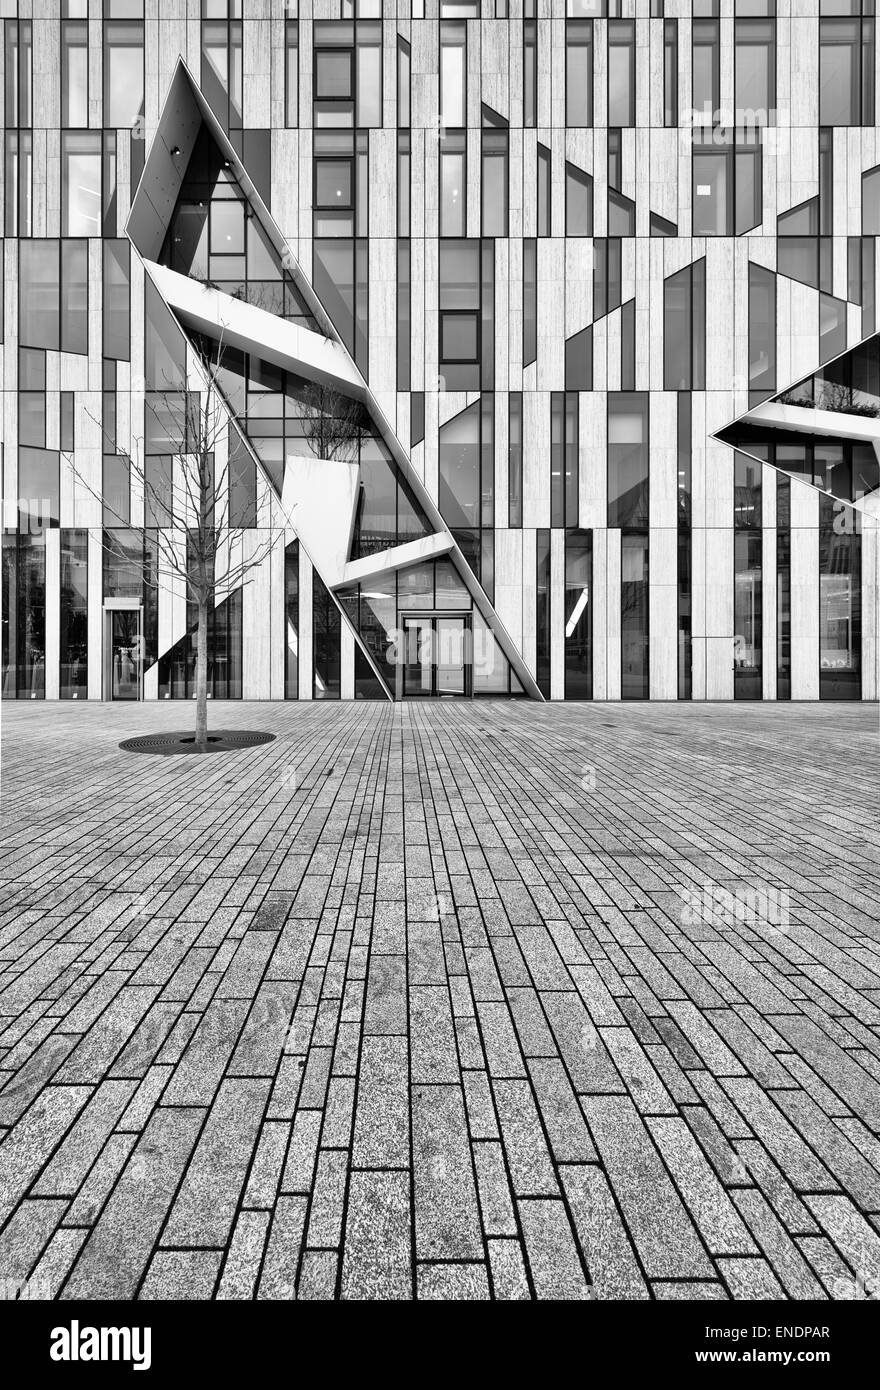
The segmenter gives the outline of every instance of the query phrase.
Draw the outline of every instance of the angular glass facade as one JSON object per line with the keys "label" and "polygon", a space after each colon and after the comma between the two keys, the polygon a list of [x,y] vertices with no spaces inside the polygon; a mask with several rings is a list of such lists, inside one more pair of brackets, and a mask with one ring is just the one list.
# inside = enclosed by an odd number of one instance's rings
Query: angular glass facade
{"label": "angular glass facade", "polygon": [[[880,411],[880,335],[875,336],[880,174],[875,151],[876,21],[869,4],[827,3],[777,18],[773,4],[626,7],[606,0],[539,6],[362,6],[284,5],[190,4],[157,18],[138,0],[103,6],[62,5],[5,24],[3,294],[3,695],[12,698],[191,698],[195,654],[193,594],[173,576],[209,531],[222,539],[208,629],[212,698],[434,698],[524,694],[549,699],[876,699],[878,528],[869,514],[880,479],[875,433]],[[186,483],[196,457],[211,475],[212,517],[199,517]]]}

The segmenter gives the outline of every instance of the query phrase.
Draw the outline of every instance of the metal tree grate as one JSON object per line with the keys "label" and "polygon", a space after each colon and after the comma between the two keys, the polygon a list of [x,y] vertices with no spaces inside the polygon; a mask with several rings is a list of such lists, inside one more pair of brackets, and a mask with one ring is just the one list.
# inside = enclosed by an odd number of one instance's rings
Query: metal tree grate
{"label": "metal tree grate", "polygon": [[118,745],[121,751],[162,755],[185,754],[203,754],[227,751],[262,745],[275,740],[275,734],[257,731],[237,730],[219,730],[208,735],[207,745],[201,746],[196,744],[194,734],[187,732],[175,732],[142,736],[125,740]]}

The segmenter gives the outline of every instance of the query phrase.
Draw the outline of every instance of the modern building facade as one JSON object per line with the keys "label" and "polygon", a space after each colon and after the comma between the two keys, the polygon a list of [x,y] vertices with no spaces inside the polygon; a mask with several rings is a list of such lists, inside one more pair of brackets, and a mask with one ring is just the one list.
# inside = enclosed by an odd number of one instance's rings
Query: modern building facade
{"label": "modern building facade", "polygon": [[193,610],[165,560],[169,541],[184,557],[193,516],[180,457],[198,453],[199,403],[216,396],[223,422],[211,441],[217,522],[247,582],[219,583],[210,634],[210,691],[216,699],[421,698],[486,695],[542,699],[877,699],[880,356],[876,301],[880,192],[874,0],[222,0],[0,0],[2,39],[3,696],[13,698],[189,698],[194,690]]}

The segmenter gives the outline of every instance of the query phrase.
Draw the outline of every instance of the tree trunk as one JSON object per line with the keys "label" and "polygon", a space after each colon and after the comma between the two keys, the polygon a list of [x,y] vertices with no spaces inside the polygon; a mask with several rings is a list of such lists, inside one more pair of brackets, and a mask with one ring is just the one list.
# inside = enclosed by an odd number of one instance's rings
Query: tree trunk
{"label": "tree trunk", "polygon": [[198,607],[197,647],[196,662],[196,732],[195,737],[196,745],[206,746],[207,742],[207,645],[208,611],[207,603],[199,602]]}

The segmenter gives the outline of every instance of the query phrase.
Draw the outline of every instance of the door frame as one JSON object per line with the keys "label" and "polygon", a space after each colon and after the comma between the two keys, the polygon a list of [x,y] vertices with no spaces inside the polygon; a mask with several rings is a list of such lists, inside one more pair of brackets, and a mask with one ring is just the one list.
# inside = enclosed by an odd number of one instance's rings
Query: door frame
{"label": "door frame", "polygon": [[[451,695],[447,698],[473,699],[473,613],[471,609],[440,608],[436,609],[407,609],[398,611],[398,629],[401,635],[398,660],[395,669],[395,701],[406,700],[405,687],[406,650],[407,643],[406,626],[407,620],[430,620],[433,638],[436,642],[436,624],[438,619],[455,619],[463,622],[464,641],[463,672],[464,691],[460,696]],[[432,665],[432,695],[423,698],[436,699],[443,698],[436,691],[436,677],[437,667],[436,662]]]}
{"label": "door frame", "polygon": [[108,598],[103,601],[103,631],[102,700],[113,701],[113,645],[112,636],[113,614],[118,611],[136,612],[138,621],[137,660],[138,665],[137,686],[137,701],[143,700],[144,652],[144,619],[143,604],[136,599],[128,598]]}

